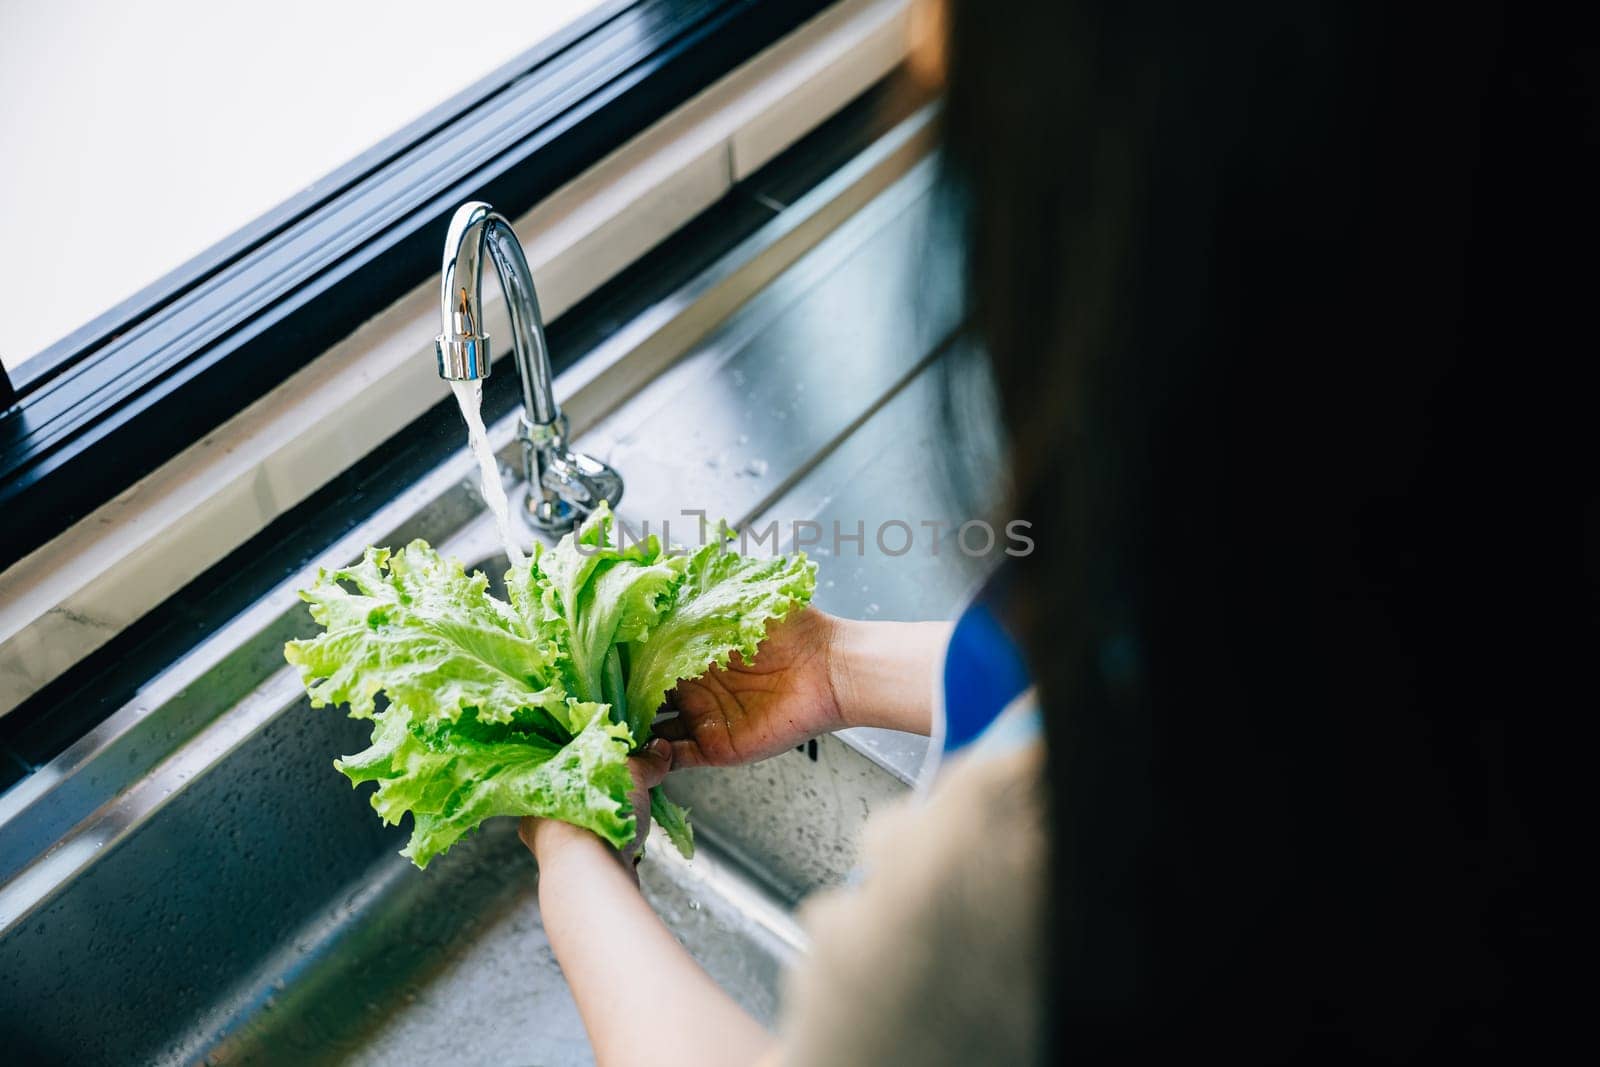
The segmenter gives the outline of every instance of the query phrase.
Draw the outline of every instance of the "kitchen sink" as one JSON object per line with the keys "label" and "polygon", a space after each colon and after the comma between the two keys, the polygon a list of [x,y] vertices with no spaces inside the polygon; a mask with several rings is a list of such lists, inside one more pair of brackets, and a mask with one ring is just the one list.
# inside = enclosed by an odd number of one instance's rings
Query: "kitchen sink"
{"label": "kitchen sink", "polygon": [[[493,820],[420,873],[397,854],[407,830],[383,825],[330,761],[365,747],[368,726],[331,709],[311,710],[280,647],[313,627],[294,594],[312,575],[299,573],[217,631],[83,740],[0,796],[0,1025],[12,1062],[406,1063],[588,1063],[590,1046],[539,921],[536,869],[509,819]],[[598,415],[582,418],[576,443],[625,473],[624,521],[675,519],[688,507],[754,530],[776,521],[787,550],[798,519],[826,531],[808,550],[821,563],[816,600],[823,609],[860,618],[948,618],[983,567],[956,552],[950,533],[960,509],[942,491],[937,377],[960,317],[958,288],[934,246],[930,164],[917,163],[775,278],[764,278],[732,314]],[[667,792],[691,809],[699,851],[687,862],[657,837],[640,869],[644,889],[671,929],[717,980],[765,1024],[778,1016],[782,971],[805,947],[791,912],[801,897],[849,877],[864,820],[915,781],[924,739],[860,729],[820,739],[752,767],[673,773]],[[503,564],[463,453],[381,507],[340,541],[335,558],[353,558],[366,543],[399,544],[419,535],[497,578]],[[892,519],[947,522],[942,539],[897,557],[875,552],[871,530]],[[828,536],[835,520],[868,530],[863,555]],[[490,429],[507,473],[516,457],[510,419]]]}

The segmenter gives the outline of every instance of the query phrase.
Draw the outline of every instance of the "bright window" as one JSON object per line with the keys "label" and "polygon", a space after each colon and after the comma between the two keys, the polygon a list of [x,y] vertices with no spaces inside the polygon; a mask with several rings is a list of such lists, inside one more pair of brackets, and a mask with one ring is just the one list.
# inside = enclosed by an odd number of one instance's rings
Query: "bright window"
{"label": "bright window", "polygon": [[597,0],[286,0],[246,5],[206,0],[147,0],[137,4],[100,0],[0,0],[0,248],[0,361],[8,371],[308,187],[605,1]]}

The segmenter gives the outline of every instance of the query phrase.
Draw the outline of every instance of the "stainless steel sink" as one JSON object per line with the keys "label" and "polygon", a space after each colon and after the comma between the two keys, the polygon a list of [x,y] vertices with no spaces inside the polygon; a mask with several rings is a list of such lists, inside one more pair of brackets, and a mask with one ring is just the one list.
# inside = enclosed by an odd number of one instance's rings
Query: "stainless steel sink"
{"label": "stainless steel sink", "polygon": [[[407,1063],[587,1063],[589,1046],[538,919],[535,867],[506,819],[489,825],[421,873],[397,855],[405,831],[384,827],[330,761],[365,746],[366,725],[308,705],[281,655],[282,641],[311,627],[293,592],[311,576],[299,573],[208,639],[88,737],[0,797],[0,1028],[14,1062]],[[930,374],[961,313],[949,273],[930,269],[927,164],[913,168],[663,371],[655,373],[577,438],[629,478],[624,519],[662,519],[696,507],[745,525],[769,522],[958,518],[939,486]],[[804,946],[790,913],[798,898],[847,876],[866,816],[905,789],[922,759],[922,739],[854,730],[748,768],[673,774],[668,791],[692,809],[700,852],[686,863],[659,841],[641,869],[646,892],[688,949],[762,1021],[776,1017],[782,969]],[[912,619],[950,614],[975,572],[954,549],[861,559],[822,544],[818,604],[847,616]],[[469,458],[450,461],[350,532],[337,553],[421,536],[496,575],[495,534],[473,491]],[[509,462],[517,457],[508,421],[491,431]]]}
{"label": "stainless steel sink", "polygon": [[[230,1027],[184,1052],[212,1063],[588,1063],[591,1059],[581,1022],[539,922],[533,866],[510,821],[500,819],[421,876],[397,856],[374,864],[348,893],[333,897],[233,999]],[[789,913],[721,860],[713,847],[691,865],[658,848],[640,869],[647,896],[700,961],[759,1019],[774,1018],[780,970],[801,947]]]}

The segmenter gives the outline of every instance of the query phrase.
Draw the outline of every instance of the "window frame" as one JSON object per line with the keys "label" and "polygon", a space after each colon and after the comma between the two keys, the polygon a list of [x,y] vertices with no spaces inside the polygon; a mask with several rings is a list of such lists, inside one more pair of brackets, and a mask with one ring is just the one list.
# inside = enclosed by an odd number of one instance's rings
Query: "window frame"
{"label": "window frame", "polygon": [[0,570],[46,542],[259,397],[434,273],[449,214],[465,199],[486,199],[510,216],[520,214],[710,84],[828,7],[833,0],[611,0],[482,81],[27,362],[0,383],[0,512],[22,518],[0,524]]}

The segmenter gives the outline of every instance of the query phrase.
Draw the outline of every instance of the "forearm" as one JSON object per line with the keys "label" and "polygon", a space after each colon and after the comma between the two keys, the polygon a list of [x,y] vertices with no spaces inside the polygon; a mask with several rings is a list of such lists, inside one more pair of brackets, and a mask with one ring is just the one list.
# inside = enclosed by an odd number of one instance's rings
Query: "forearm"
{"label": "forearm", "polygon": [[540,867],[539,902],[544,928],[578,1006],[600,1067],[642,1064],[736,1064],[746,1067],[760,1059],[772,1043],[768,1034],[712,981],[666,928],[640,892],[630,872],[604,842],[586,832],[543,843],[537,852]]}
{"label": "forearm", "polygon": [[953,625],[946,622],[872,622],[838,619],[830,648],[830,668],[834,689],[846,726],[875,726],[926,735],[931,731],[933,680]]}

